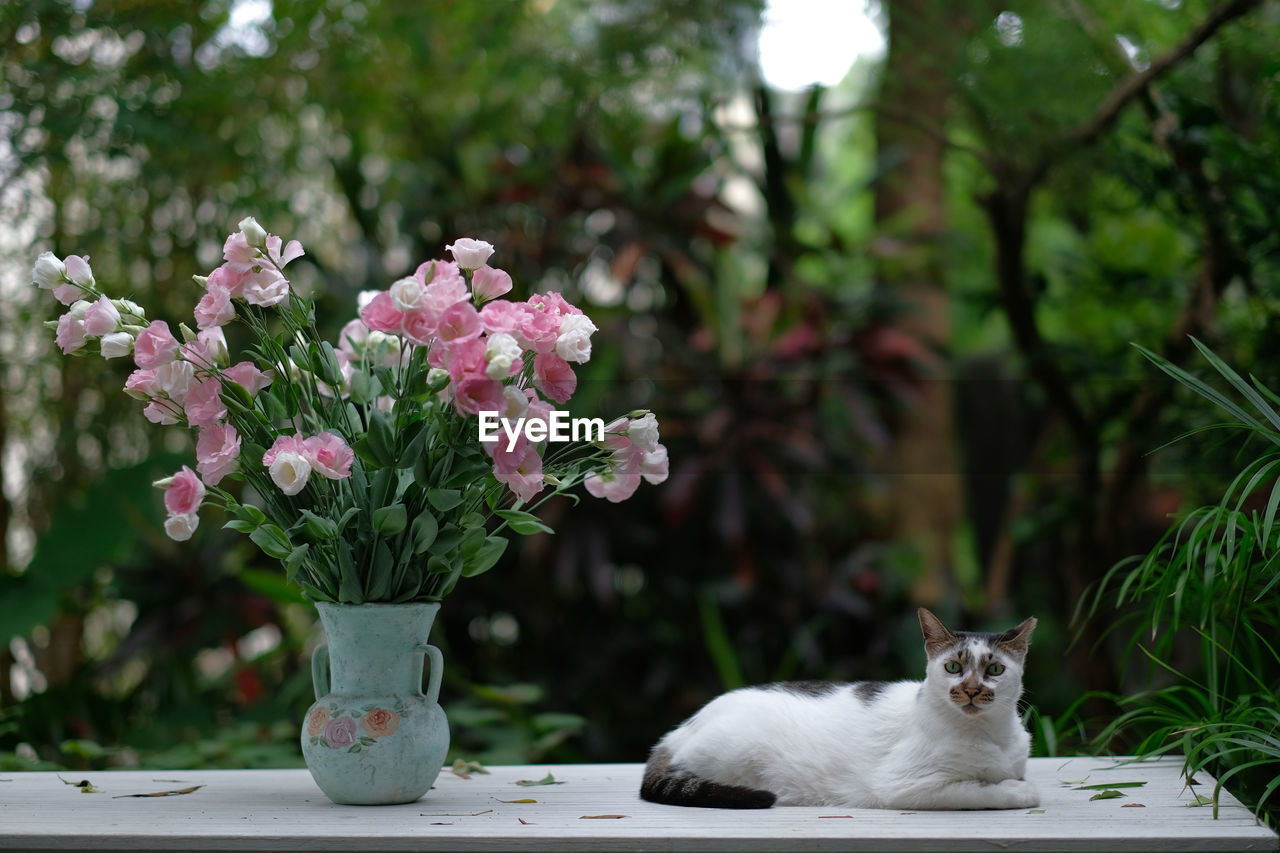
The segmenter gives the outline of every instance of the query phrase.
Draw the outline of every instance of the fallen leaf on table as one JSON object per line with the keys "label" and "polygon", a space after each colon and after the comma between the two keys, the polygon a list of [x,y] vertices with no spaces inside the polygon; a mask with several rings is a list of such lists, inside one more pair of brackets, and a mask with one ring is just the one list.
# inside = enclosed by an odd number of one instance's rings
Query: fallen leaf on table
{"label": "fallen leaf on table", "polygon": [[628,817],[626,815],[618,814],[604,814],[600,815],[588,815],[580,816],[580,819],[620,819]]}
{"label": "fallen leaf on table", "polygon": [[1027,814],[1037,815],[1046,813],[1045,809],[1032,809],[1027,812]]}
{"label": "fallen leaf on table", "polygon": [[527,798],[519,798],[521,799],[505,800],[497,800],[502,803],[515,804],[537,803],[537,799]]}
{"label": "fallen leaf on table", "polygon": [[205,785],[196,785],[187,788],[165,791],[149,793],[143,793],[124,795],[118,795],[112,798],[162,797],[184,795],[191,794]]}
{"label": "fallen leaf on table", "polygon": [[533,823],[522,818],[518,818],[519,822],[523,825],[534,825]]}
{"label": "fallen leaf on table", "polygon": [[1196,794],[1194,802],[1188,803],[1188,807],[1195,807],[1207,805],[1212,805],[1214,802],[1213,798],[1202,794]]}
{"label": "fallen leaf on table", "polygon": [[1089,785],[1083,785],[1075,787],[1074,790],[1106,790],[1130,788],[1140,787],[1146,785],[1147,781],[1137,781],[1135,782],[1124,782]]}
{"label": "fallen leaf on table", "polygon": [[854,817],[851,815],[820,815],[818,819],[851,819]]}
{"label": "fallen leaf on table", "polygon": [[79,788],[81,793],[101,793],[101,790],[96,788],[89,780],[85,779],[78,782],[72,782],[64,779],[59,775],[56,777],[66,785]]}
{"label": "fallen leaf on table", "polygon": [[1145,808],[1145,805],[1140,803],[1130,803],[1122,805],[1122,808]]}
{"label": "fallen leaf on table", "polygon": [[539,780],[519,780],[514,784],[525,787],[563,784],[565,783],[557,781],[550,772],[546,776]]}
{"label": "fallen leaf on table", "polygon": [[1125,794],[1118,790],[1104,790],[1090,797],[1090,801],[1099,800],[1104,800],[1125,797]]}
{"label": "fallen leaf on table", "polygon": [[469,779],[472,774],[488,774],[491,772],[484,765],[477,761],[470,761],[459,758],[453,764],[451,768],[452,772],[459,777],[465,779]]}
{"label": "fallen leaf on table", "polygon": [[1086,782],[1089,777],[1084,777],[1086,778],[1080,780],[1074,781],[1070,781],[1060,780],[1060,784],[1068,787],[1082,785]]}
{"label": "fallen leaf on table", "polygon": [[446,826],[453,825],[453,822],[433,822],[429,825],[437,826],[435,825]]}
{"label": "fallen leaf on table", "polygon": [[490,813],[494,810],[491,809],[488,809],[473,813],[420,813],[420,816],[478,816]]}

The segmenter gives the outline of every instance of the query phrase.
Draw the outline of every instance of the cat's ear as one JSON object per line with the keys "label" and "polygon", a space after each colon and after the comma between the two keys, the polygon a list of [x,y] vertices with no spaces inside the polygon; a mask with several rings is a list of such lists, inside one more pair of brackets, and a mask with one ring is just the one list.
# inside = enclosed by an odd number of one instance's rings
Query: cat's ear
{"label": "cat's ear", "polygon": [[952,632],[948,630],[936,616],[922,606],[918,611],[918,616],[923,635],[927,656],[931,658],[937,654],[956,645],[960,641]]}
{"label": "cat's ear", "polygon": [[996,640],[996,645],[1012,654],[1019,656],[1025,656],[1029,646],[1032,633],[1037,624],[1037,619],[1032,617],[1000,635]]}

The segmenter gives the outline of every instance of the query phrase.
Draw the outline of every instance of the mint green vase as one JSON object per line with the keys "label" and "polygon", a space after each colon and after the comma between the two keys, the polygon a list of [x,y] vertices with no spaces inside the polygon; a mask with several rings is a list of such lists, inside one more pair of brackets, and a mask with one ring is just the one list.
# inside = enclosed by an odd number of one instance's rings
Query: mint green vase
{"label": "mint green vase", "polygon": [[[438,701],[443,668],[442,652],[426,642],[440,605],[436,603],[343,605],[316,603],[327,640],[312,655],[312,673],[316,699],[303,721],[301,743],[305,761],[317,785],[334,803],[374,805],[414,802],[429,790],[441,770],[449,745],[448,723]],[[428,684],[423,691],[424,658],[429,661]]]}

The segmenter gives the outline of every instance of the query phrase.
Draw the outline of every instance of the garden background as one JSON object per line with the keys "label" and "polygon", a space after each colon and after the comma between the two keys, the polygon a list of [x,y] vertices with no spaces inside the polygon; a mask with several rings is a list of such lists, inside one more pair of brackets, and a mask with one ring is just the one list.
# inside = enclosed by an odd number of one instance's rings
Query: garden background
{"label": "garden background", "polygon": [[[246,539],[206,522],[189,544],[165,539],[157,480],[192,456],[182,437],[149,425],[121,392],[127,364],[61,357],[43,325],[57,309],[30,285],[29,264],[40,251],[91,256],[95,273],[176,322],[199,296],[189,278],[218,264],[223,236],[246,214],[309,250],[291,269],[334,337],[363,289],[383,288],[461,235],[489,239],[520,296],[561,289],[600,325],[572,412],[656,411],[671,460],[671,480],[622,504],[559,500],[543,512],[556,534],[518,538],[499,566],[449,596],[437,622],[455,756],[486,762],[641,761],[657,737],[719,691],[780,678],[915,678],[923,661],[913,609],[925,603],[956,627],[1006,627],[1030,614],[1040,618],[1026,680],[1037,753],[1178,749],[1230,779],[1245,801],[1265,807],[1280,780],[1277,572],[1277,298],[1280,294],[1280,3],[1260,0],[1032,0],[1025,2],[902,0],[809,13],[799,54],[776,49],[782,6],[724,0],[534,0],[485,4],[391,0],[16,0],[0,6],[0,441],[4,460],[0,520],[0,769],[301,765],[296,728],[311,695],[306,652],[315,641],[314,611]],[[795,77],[804,53],[845,59],[822,83]]]}

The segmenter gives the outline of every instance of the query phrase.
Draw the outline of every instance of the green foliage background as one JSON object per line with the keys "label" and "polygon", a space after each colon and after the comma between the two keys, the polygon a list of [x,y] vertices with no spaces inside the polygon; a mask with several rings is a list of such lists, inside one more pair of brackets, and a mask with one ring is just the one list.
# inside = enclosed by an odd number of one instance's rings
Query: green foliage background
{"label": "green foliage background", "polygon": [[[501,3],[275,0],[268,18],[231,25],[242,3],[18,0],[0,8],[0,215],[5,223],[1,338],[4,562],[0,575],[0,649],[0,766],[297,765],[296,726],[311,690],[300,665],[315,638],[313,611],[252,546],[211,520],[183,547],[164,539],[152,479],[170,473],[191,447],[146,423],[121,393],[122,365],[59,357],[41,323],[55,312],[25,279],[37,251],[90,254],[98,280],[118,282],[156,316],[187,317],[196,296],[188,280],[218,264],[222,238],[244,214],[308,247],[295,275],[335,336],[361,290],[383,287],[463,234],[493,241],[520,295],[561,288],[602,327],[573,406],[580,415],[648,406],[659,414],[673,463],[671,481],[622,505],[552,503],[543,517],[558,533],[514,541],[500,566],[452,595],[438,622],[457,755],[490,761],[639,760],[660,733],[722,689],[769,679],[899,677],[918,671],[921,654],[911,612],[927,587],[943,617],[978,628],[1040,616],[1028,685],[1042,752],[1080,748],[1122,712],[1109,698],[1137,695],[1176,672],[1196,683],[1206,662],[1191,643],[1161,644],[1159,672],[1123,665],[1138,652],[1100,627],[1142,605],[1123,600],[1072,626],[1077,605],[1121,558],[1153,548],[1177,512],[1218,500],[1251,448],[1219,435],[1163,446],[1216,417],[1204,400],[1144,362],[1135,341],[1173,364],[1194,365],[1188,332],[1264,383],[1275,378],[1280,109],[1275,3],[971,3],[935,35],[950,96],[945,116],[877,95],[892,66],[864,57],[839,87],[784,94],[762,85],[753,50],[759,3],[655,0]],[[888,450],[910,416],[930,352],[897,329],[913,304],[877,279],[888,246],[873,195],[901,161],[876,145],[878,121],[916,124],[943,141],[947,227],[937,242],[952,327],[941,361],[951,384],[966,506],[949,566],[930,566],[890,532]],[[1237,16],[1169,64],[1099,124],[1109,97],[1226,8]],[[1109,748],[1136,749],[1163,723],[1130,714]],[[1274,694],[1280,672],[1261,662],[1253,673]]]}

